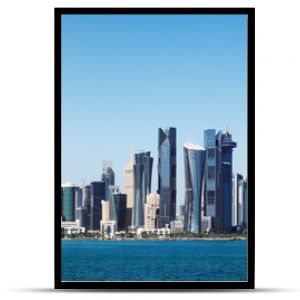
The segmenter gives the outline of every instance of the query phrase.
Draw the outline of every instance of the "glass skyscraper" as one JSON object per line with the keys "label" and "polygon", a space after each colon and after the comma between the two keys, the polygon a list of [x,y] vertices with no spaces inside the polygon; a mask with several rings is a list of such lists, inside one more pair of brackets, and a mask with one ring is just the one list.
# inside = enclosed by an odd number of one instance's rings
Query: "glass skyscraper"
{"label": "glass skyscraper", "polygon": [[232,229],[232,204],[232,149],[236,147],[236,143],[232,141],[231,136],[227,130],[224,134],[220,131],[216,134],[215,129],[208,129],[204,131],[204,145],[207,151],[206,153],[205,176],[205,203],[204,208],[206,216],[212,216],[212,227],[214,231],[221,233],[230,233]]}
{"label": "glass skyscraper", "polygon": [[116,221],[116,230],[119,231],[125,231],[126,229],[126,223],[127,203],[127,196],[126,194],[116,193],[118,194],[113,194],[113,198],[115,211]]}
{"label": "glass skyscraper", "polygon": [[159,226],[164,227],[176,218],[176,128],[169,127],[164,131],[159,127],[158,134],[158,194],[160,195]]}
{"label": "glass skyscraper", "polygon": [[62,200],[61,198],[62,204],[62,220],[67,222],[70,221],[75,221],[75,190],[76,186],[70,183],[65,183],[64,185],[63,183],[61,187],[62,191]]}
{"label": "glass skyscraper", "polygon": [[215,129],[208,129],[204,131],[204,146],[206,149],[205,175],[205,189],[204,187],[205,194],[205,198],[204,205],[205,215],[211,217],[212,225],[213,229],[215,227],[216,207],[216,197],[217,193],[216,188],[216,161],[217,157],[216,140],[216,133]]}
{"label": "glass skyscraper", "polygon": [[91,186],[90,208],[90,229],[93,230],[100,230],[100,221],[102,218],[102,210],[101,201],[104,199],[105,195],[105,183],[101,181],[93,181],[95,182],[91,182],[90,186]]}
{"label": "glass skyscraper", "polygon": [[153,159],[150,155],[150,151],[146,152],[143,152],[135,154],[134,171],[134,185],[135,189],[134,198],[135,200],[134,207],[133,226],[136,227],[143,226],[144,222],[144,205],[146,202],[146,195],[151,192],[151,179],[152,173]]}
{"label": "glass skyscraper", "polygon": [[200,146],[194,144],[188,143],[184,145],[184,155],[185,177],[185,186],[186,190],[185,197],[185,214],[184,225],[186,231],[191,232],[198,234],[201,232],[201,209],[202,189],[204,178],[205,158],[206,150]]}
{"label": "glass skyscraper", "polygon": [[105,200],[109,200],[109,186],[115,184],[115,175],[113,170],[111,166],[112,166],[112,162],[110,161],[104,161],[103,164],[103,171],[101,181],[103,181],[105,184]]}
{"label": "glass skyscraper", "polygon": [[232,230],[232,151],[236,146],[236,142],[232,141],[231,135],[227,130],[223,135],[221,131],[216,135],[217,158],[216,162],[217,170],[216,176],[217,182],[217,190],[216,213],[216,219],[215,228],[216,232],[226,233],[230,233]]}

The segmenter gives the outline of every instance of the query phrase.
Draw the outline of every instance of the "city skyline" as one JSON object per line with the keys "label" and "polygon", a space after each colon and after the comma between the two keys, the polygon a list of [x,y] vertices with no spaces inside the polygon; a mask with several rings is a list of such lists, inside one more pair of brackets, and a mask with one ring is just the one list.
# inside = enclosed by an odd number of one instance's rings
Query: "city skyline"
{"label": "city skyline", "polygon": [[81,179],[85,179],[86,183],[101,180],[102,164],[104,160],[111,160],[116,182],[124,191],[124,166],[130,159],[132,145],[136,150],[151,151],[151,155],[154,159],[152,175],[152,190],[157,191],[157,167],[158,163],[157,128],[177,127],[177,206],[184,203],[184,180],[183,143],[190,142],[203,145],[203,131],[208,128],[224,131],[228,129],[237,143],[233,158],[233,170],[247,177],[247,20],[246,16],[183,16],[114,16],[80,16],[64,15],[62,21],[62,182],[69,181],[81,186]]}

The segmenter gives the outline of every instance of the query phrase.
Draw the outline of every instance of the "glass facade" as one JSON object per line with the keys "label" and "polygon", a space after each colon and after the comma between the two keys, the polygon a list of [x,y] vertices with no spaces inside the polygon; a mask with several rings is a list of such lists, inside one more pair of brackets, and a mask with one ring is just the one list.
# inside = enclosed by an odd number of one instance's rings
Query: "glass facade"
{"label": "glass facade", "polygon": [[135,200],[133,214],[133,226],[136,227],[143,226],[144,222],[144,205],[146,202],[146,195],[151,192],[151,179],[152,173],[153,159],[150,155],[150,151],[144,152],[135,154],[134,173],[134,179],[135,183],[134,185],[135,189],[134,198]]}
{"label": "glass facade", "polygon": [[76,187],[75,190],[75,219],[78,220],[80,219],[80,209],[82,206],[82,198],[83,200],[82,193],[82,188],[78,187]]}
{"label": "glass facade", "polygon": [[84,225],[81,225],[87,229],[85,230],[90,230],[91,228],[91,221],[90,223],[91,217],[91,204],[90,206],[91,200],[91,186],[89,185],[84,185],[82,188],[82,192],[83,200],[82,198],[83,206],[85,209],[83,213],[84,213],[84,215],[82,223]]}
{"label": "glass facade", "polygon": [[205,149],[197,145],[189,144],[184,144],[184,154],[185,176],[185,185],[186,189],[185,202],[185,215],[184,226],[186,231],[191,232],[198,234],[201,232],[201,207],[202,189],[204,178],[204,173],[206,153]]}
{"label": "glass facade", "polygon": [[117,231],[125,231],[126,229],[126,223],[127,203],[127,196],[128,195],[119,193],[120,194],[114,194],[113,197],[115,210],[116,220],[116,225]]}
{"label": "glass facade", "polygon": [[232,230],[232,150],[236,147],[236,143],[232,141],[231,136],[227,130],[223,135],[221,131],[216,135],[217,157],[217,191],[216,214],[216,218],[215,231],[223,233],[230,233]]}
{"label": "glass facade", "polygon": [[243,181],[243,177],[242,175],[237,173],[233,177],[233,183],[232,202],[232,226],[242,225],[243,221],[243,197],[241,189],[241,186]]}
{"label": "glass facade", "polygon": [[176,128],[168,128],[164,131],[159,128],[158,133],[158,193],[160,196],[159,225],[161,228],[168,224],[176,218]]}
{"label": "glass facade", "polygon": [[105,183],[105,200],[109,200],[109,186],[115,184],[115,175],[113,170],[111,167],[111,161],[104,161],[103,164],[103,171],[101,181]]}
{"label": "glass facade", "polygon": [[96,182],[95,180],[95,182],[91,182],[90,187],[91,187],[90,206],[90,229],[93,230],[100,230],[100,221],[102,218],[102,209],[101,202],[105,197],[105,183],[101,181]]}
{"label": "glass facade", "polygon": [[75,186],[71,184],[65,184],[63,185],[62,186],[62,200],[61,198],[62,204],[62,220],[67,222],[70,221],[75,221]]}
{"label": "glass facade", "polygon": [[209,129],[204,131],[204,146],[206,149],[205,176],[205,183],[204,190],[205,195],[204,200],[205,198],[204,205],[204,215],[212,217],[212,224],[213,228],[216,214],[216,154],[217,156],[216,147],[216,133],[215,129]]}

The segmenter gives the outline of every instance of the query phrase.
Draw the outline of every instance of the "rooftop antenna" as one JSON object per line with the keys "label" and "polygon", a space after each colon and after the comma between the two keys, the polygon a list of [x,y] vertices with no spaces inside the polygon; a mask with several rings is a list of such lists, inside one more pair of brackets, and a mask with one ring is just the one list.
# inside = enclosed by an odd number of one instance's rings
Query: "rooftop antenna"
{"label": "rooftop antenna", "polygon": [[85,180],[83,179],[81,179],[82,185],[83,188],[85,185]]}

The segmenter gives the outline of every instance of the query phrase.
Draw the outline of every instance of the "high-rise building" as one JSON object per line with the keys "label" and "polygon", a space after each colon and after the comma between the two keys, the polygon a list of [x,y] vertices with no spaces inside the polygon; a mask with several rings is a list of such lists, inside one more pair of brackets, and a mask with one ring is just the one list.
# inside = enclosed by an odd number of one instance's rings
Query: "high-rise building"
{"label": "high-rise building", "polygon": [[109,200],[110,206],[109,204],[110,213],[110,217],[109,215],[110,220],[117,220],[116,210],[115,206],[114,195],[120,193],[120,187],[116,185],[110,185],[109,188]]}
{"label": "high-rise building", "polygon": [[104,182],[100,181],[93,181],[95,182],[91,182],[91,187],[90,208],[90,229],[93,230],[99,230],[100,228],[100,220],[102,219],[102,215],[101,202],[105,197],[105,186]]}
{"label": "high-rise building", "polygon": [[82,188],[78,187],[76,187],[75,190],[75,220],[80,220],[80,212],[82,205],[82,198],[83,200],[82,193]]}
{"label": "high-rise building", "polygon": [[126,194],[116,193],[117,194],[113,194],[114,205],[115,209],[115,213],[116,219],[115,218],[117,231],[125,231],[126,229],[126,215],[127,209],[126,205],[127,200],[127,196]]}
{"label": "high-rise building", "polygon": [[158,130],[158,193],[160,196],[160,214],[159,218],[160,222],[160,227],[165,227],[165,225],[176,219],[176,153],[176,128],[169,127],[163,131],[160,127]]}
{"label": "high-rise building", "polygon": [[62,200],[61,198],[62,204],[62,221],[67,222],[71,222],[75,221],[75,190],[76,186],[71,183],[67,182],[69,183],[62,184],[61,188],[62,192],[61,194],[62,196]]}
{"label": "high-rise building", "polygon": [[103,168],[102,179],[101,179],[105,184],[105,200],[109,200],[109,186],[115,184],[115,176],[114,172],[112,168],[112,162],[110,161],[104,161],[103,164]]}
{"label": "high-rise building", "polygon": [[134,206],[133,225],[135,227],[142,227],[144,223],[144,205],[146,202],[146,195],[151,192],[151,179],[152,171],[153,159],[150,155],[150,151],[147,152],[143,152],[135,154],[134,174],[135,198]]}
{"label": "high-rise building", "polygon": [[134,156],[132,156],[131,161],[127,164],[125,165],[124,172],[124,192],[127,196],[127,209],[126,228],[130,226],[132,226],[133,217],[134,199],[134,193],[135,189],[134,184]]}
{"label": "high-rise building", "polygon": [[83,216],[82,217],[82,222],[81,226],[86,228],[86,230],[90,230],[91,228],[91,198],[91,186],[89,185],[83,185],[82,190],[82,198],[83,196],[82,202],[83,208],[85,208],[82,212]]}
{"label": "high-rise building", "polygon": [[217,133],[216,139],[217,153],[216,168],[217,174],[216,172],[217,193],[216,210],[215,231],[223,233],[230,233],[232,230],[232,164],[232,149],[236,147],[236,142],[232,141],[231,135],[227,130],[223,135],[221,131]]}
{"label": "high-rise building", "polygon": [[232,176],[233,177],[232,194],[232,226],[242,225],[243,221],[243,197],[241,188],[243,181],[243,177],[241,174],[237,173]]}
{"label": "high-rise building", "polygon": [[201,208],[202,190],[204,178],[205,158],[206,152],[204,148],[198,145],[190,143],[186,143],[184,146],[184,154],[185,176],[185,185],[186,189],[185,204],[185,231],[192,232],[198,234],[201,232]]}
{"label": "high-rise building", "polygon": [[216,185],[216,169],[217,165],[216,160],[217,160],[216,137],[216,133],[215,129],[209,129],[204,131],[204,146],[206,150],[205,173],[205,180],[204,191],[205,195],[204,208],[205,211],[204,214],[211,217],[211,224],[213,228],[215,227],[216,207],[216,198],[217,194]]}
{"label": "high-rise building", "polygon": [[147,201],[145,205],[144,203],[144,230],[147,231],[153,231],[153,230],[158,228],[159,206],[160,208],[160,195],[156,194],[147,194]]}
{"label": "high-rise building", "polygon": [[232,228],[232,200],[232,149],[236,147],[236,143],[232,141],[231,136],[227,130],[224,134],[220,131],[216,134],[215,129],[209,129],[204,131],[204,145],[207,151],[206,154],[205,177],[205,206],[204,204],[205,215],[211,217],[211,223],[214,231],[222,233],[230,233]]}
{"label": "high-rise building", "polygon": [[248,182],[246,177],[243,182],[243,225],[246,229],[248,226]]}

